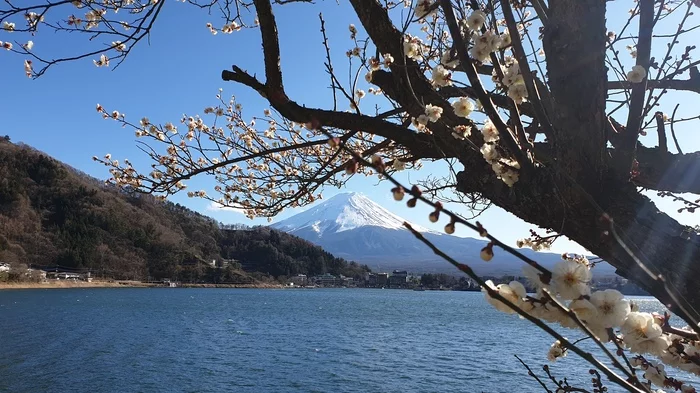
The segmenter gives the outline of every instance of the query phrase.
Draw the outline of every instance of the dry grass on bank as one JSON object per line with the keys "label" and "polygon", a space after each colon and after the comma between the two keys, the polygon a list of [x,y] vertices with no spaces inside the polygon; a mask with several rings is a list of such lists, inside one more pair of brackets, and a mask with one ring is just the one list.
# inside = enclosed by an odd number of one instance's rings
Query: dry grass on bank
{"label": "dry grass on bank", "polygon": [[50,289],[73,288],[91,288],[114,287],[148,287],[152,285],[135,281],[94,281],[90,282],[65,280],[61,281],[57,280],[50,280],[41,283],[35,282],[10,282],[0,283],[0,290],[5,289]]}
{"label": "dry grass on bank", "polygon": [[[0,290],[7,289],[52,289],[75,288],[121,288],[158,287],[163,285],[147,283],[137,281],[97,281],[87,282],[83,281],[57,280],[49,280],[43,283],[31,282],[0,282]],[[277,284],[260,283],[252,284],[189,284],[183,283],[179,287],[190,288],[281,288],[284,286]]]}

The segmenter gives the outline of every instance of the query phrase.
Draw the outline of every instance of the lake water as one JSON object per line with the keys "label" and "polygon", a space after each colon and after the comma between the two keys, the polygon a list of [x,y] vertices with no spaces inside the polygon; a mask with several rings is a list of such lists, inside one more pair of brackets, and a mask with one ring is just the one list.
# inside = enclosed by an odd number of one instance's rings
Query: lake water
{"label": "lake water", "polygon": [[[505,392],[536,392],[541,391],[513,355],[517,354],[537,371],[547,362],[546,353],[553,340],[527,321],[497,312],[487,304],[481,293],[358,289],[271,290],[243,289],[81,289],[0,291],[0,391],[5,392]],[[587,367],[574,353],[552,365],[554,374],[591,390]],[[653,299],[639,299],[646,310],[661,308]],[[569,339],[583,336],[574,330],[565,330]]]}

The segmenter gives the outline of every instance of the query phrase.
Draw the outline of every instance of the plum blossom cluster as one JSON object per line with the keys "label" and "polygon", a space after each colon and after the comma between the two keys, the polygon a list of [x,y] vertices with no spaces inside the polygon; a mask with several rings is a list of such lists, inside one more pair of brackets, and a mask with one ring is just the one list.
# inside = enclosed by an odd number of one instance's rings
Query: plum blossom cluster
{"label": "plum blossom cluster", "polygon": [[235,21],[231,21],[230,23],[227,23],[222,26],[221,29],[216,29],[211,22],[205,25],[212,35],[216,35],[219,31],[224,34],[231,34],[236,31],[240,31],[244,27]]}
{"label": "plum blossom cluster", "polygon": [[491,30],[482,31],[486,21],[486,14],[480,10],[476,10],[471,13],[467,19],[462,22],[462,26],[465,31],[470,31],[472,42],[472,46],[469,51],[470,56],[481,62],[488,62],[491,54],[499,50],[507,47],[511,44],[511,40],[510,36],[507,32],[500,34]]}
{"label": "plum blossom cluster", "polygon": [[[310,203],[322,197],[315,186],[310,188],[309,183],[318,172],[332,184],[342,184],[346,166],[352,157],[339,149],[337,142],[331,143],[314,123],[296,123],[275,115],[273,111],[266,109],[261,117],[243,118],[243,107],[232,98],[228,101],[221,99],[220,92],[217,96],[220,104],[203,108],[203,115],[182,115],[180,124],[169,122],[159,124],[146,117],[131,123],[123,112],[109,111],[100,105],[95,108],[104,119],[116,121],[124,127],[132,128],[136,137],[161,147],[161,151],[151,150],[149,155],[153,163],[151,173],[139,173],[127,159],[120,162],[109,156],[93,158],[108,167],[112,176],[109,183],[165,196],[184,190],[189,197],[206,199],[227,206],[235,206],[250,218],[270,216],[276,208],[292,207]],[[373,135],[361,131],[350,135],[338,134],[348,146],[357,151],[368,151],[373,145]],[[199,173],[209,173],[215,180],[214,190],[189,190],[186,182],[192,176]],[[406,166],[403,150],[394,149],[386,152],[380,151],[383,157],[394,160],[393,169],[399,170]],[[350,173],[371,175],[371,168],[358,167]]]}
{"label": "plum blossom cluster", "polygon": [[480,149],[482,155],[487,162],[491,165],[492,169],[498,178],[511,187],[518,181],[520,165],[516,160],[506,157],[502,157],[497,148],[497,143],[500,138],[499,133],[497,129],[490,119],[487,119],[481,131],[484,141],[484,143]]}
{"label": "plum blossom cluster", "polygon": [[[650,386],[669,388],[685,392],[696,392],[692,386],[667,375],[663,365],[671,366],[700,376],[700,339],[690,326],[680,329],[669,327],[669,314],[663,315],[639,311],[637,306],[624,297],[619,291],[611,289],[592,291],[591,286],[591,264],[586,257],[565,254],[562,260],[555,265],[551,272],[543,272],[529,265],[524,266],[523,272],[528,281],[537,291],[528,295],[522,283],[517,281],[496,285],[489,280],[486,285],[527,313],[546,322],[558,324],[565,328],[580,329],[579,320],[601,342],[614,342],[631,353],[638,354],[632,361],[632,365],[643,370],[643,380]],[[549,349],[547,357],[551,362],[566,355],[568,349],[557,340]],[[490,296],[486,290],[482,289],[488,302],[498,310],[507,313],[516,312],[504,303]],[[657,357],[658,361],[647,361],[644,355]],[[554,304],[554,300],[565,305],[563,309]]]}
{"label": "plum blossom cluster", "polygon": [[416,118],[412,119],[412,123],[415,128],[420,131],[427,133],[432,133],[428,127],[429,123],[434,123],[438,121],[441,117],[443,113],[443,108],[437,105],[427,104],[424,109],[424,113],[420,115]]}
{"label": "plum blossom cluster", "polygon": [[497,82],[501,82],[503,86],[507,91],[508,96],[517,104],[520,104],[527,99],[528,93],[518,62],[512,57],[507,57],[502,68],[503,76],[502,80],[498,80],[499,78],[494,69],[493,79]]}
{"label": "plum blossom cluster", "polygon": [[409,34],[404,37],[403,49],[404,55],[410,59],[418,61],[422,59],[423,53],[423,49],[425,45],[419,37],[416,37]]}
{"label": "plum blossom cluster", "polygon": [[536,251],[549,250],[551,247],[554,238],[541,238],[537,239],[529,238],[525,238],[517,240],[516,244],[518,248],[528,247]]}
{"label": "plum blossom cluster", "polygon": [[[649,361],[643,356],[639,355],[630,359],[630,365],[643,371],[643,378],[647,381],[645,384],[648,389],[652,389],[655,386],[669,388],[682,393],[697,393],[696,389],[691,385],[675,378],[669,376],[666,371],[664,364],[653,360]],[[659,390],[655,390],[655,392],[663,393],[665,391],[660,389]]]}
{"label": "plum blossom cluster", "polygon": [[[6,50],[27,54],[31,51],[31,59],[36,70],[29,73],[25,62],[25,73],[31,77],[41,76],[50,66],[63,61],[90,58],[97,67],[108,67],[110,59],[124,58],[128,53],[129,48],[148,34],[160,8],[165,3],[161,0],[76,0],[74,1],[46,2],[33,2],[37,4],[9,5],[0,11],[0,32],[13,33],[20,36],[26,34],[30,39],[21,43],[0,42],[0,47]],[[94,46],[83,53],[72,53],[62,58],[56,58],[54,54],[46,58],[41,51],[34,51],[36,36],[40,30],[47,28],[58,34],[80,32],[92,35],[90,39]],[[109,55],[110,50],[119,52],[118,56]],[[71,44],[64,47],[74,49]],[[229,27],[236,28],[233,23]]]}
{"label": "plum blossom cluster", "polygon": [[418,19],[423,19],[437,14],[437,4],[430,0],[419,0],[416,4],[415,10],[415,14]]}

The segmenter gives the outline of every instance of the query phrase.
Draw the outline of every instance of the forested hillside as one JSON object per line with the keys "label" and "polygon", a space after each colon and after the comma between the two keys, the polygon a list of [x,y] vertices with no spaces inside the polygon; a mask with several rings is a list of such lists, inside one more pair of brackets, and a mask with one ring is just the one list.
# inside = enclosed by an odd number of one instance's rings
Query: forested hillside
{"label": "forested hillside", "polygon": [[[12,144],[8,139],[0,139],[0,262],[92,269],[95,273],[118,278],[140,279],[165,277],[199,281],[223,281],[243,278],[249,280],[248,273],[257,272],[275,277],[284,275],[332,273],[359,276],[366,268],[337,258],[304,240],[266,228],[224,228],[214,220],[176,204],[160,202],[148,195],[126,192],[105,186],[99,181],[63,164],[28,146]],[[208,269],[205,263],[222,259],[238,260],[227,269]],[[241,264],[246,268],[247,274],[240,270]]]}

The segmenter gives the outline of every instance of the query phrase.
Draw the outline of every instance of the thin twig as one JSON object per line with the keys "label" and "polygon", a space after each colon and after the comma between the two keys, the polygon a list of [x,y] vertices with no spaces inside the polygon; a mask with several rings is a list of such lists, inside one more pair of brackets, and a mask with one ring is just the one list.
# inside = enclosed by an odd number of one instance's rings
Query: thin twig
{"label": "thin twig", "polygon": [[670,125],[671,135],[673,139],[675,145],[679,154],[683,154],[676,136],[674,126],[676,113],[680,105],[680,103],[678,103],[674,108],[670,121]]}
{"label": "thin twig", "polygon": [[516,355],[514,355],[523,366],[527,369],[528,373],[528,375],[532,376],[543,388],[548,393],[552,393],[552,392],[546,385],[531,369],[525,362]]}

